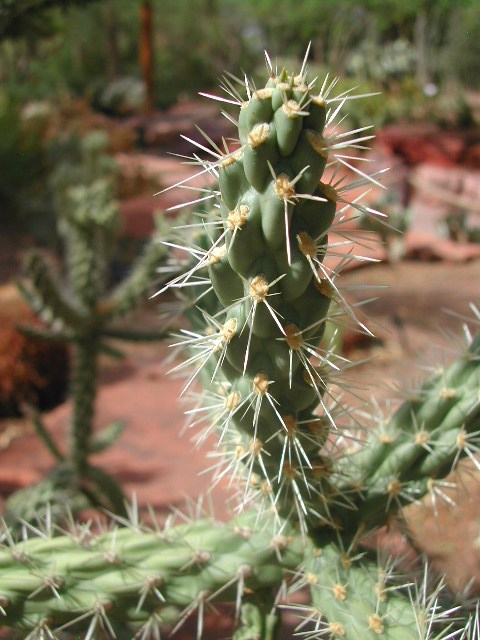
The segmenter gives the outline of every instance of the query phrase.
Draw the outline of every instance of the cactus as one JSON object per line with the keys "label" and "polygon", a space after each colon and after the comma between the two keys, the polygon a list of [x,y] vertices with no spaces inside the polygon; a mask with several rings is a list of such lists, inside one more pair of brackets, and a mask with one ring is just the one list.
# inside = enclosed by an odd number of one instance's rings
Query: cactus
{"label": "cactus", "polygon": [[[237,148],[209,151],[212,161],[201,161],[201,172],[218,177],[219,189],[202,190],[202,200],[212,200],[215,205],[190,232],[190,243],[181,247],[191,259],[185,272],[172,278],[163,289],[179,290],[193,326],[176,335],[176,353],[188,352],[185,361],[171,369],[187,376],[182,395],[191,395],[197,404],[188,412],[190,428],[201,426],[198,442],[216,432],[219,443],[213,454],[213,485],[229,473],[238,488],[238,512],[228,524],[194,513],[181,524],[143,525],[135,509],[110,532],[93,534],[88,526],[71,524],[70,531],[57,537],[48,520],[44,529],[34,528],[35,538],[16,543],[5,528],[0,555],[0,611],[3,624],[30,632],[30,638],[56,638],[61,631],[83,627],[89,640],[102,631],[109,637],[128,629],[136,639],[159,638],[164,626],[174,633],[194,614],[197,618],[196,638],[202,638],[204,612],[216,602],[234,602],[235,640],[279,640],[282,607],[288,607],[299,615],[297,634],[302,638],[416,640],[479,638],[479,620],[469,603],[458,604],[442,582],[433,580],[426,570],[406,579],[391,557],[373,554],[365,543],[372,531],[396,519],[403,523],[403,507],[430,493],[435,501],[444,498],[443,481],[463,457],[476,458],[480,417],[480,338],[468,338],[466,349],[453,364],[435,373],[387,419],[381,416],[369,430],[333,386],[342,386],[342,370],[351,364],[322,341],[327,319],[334,322],[341,312],[366,332],[359,310],[349,306],[338,283],[340,268],[331,266],[328,232],[340,222],[345,206],[376,217],[381,214],[350,199],[339,175],[341,166],[352,168],[342,149],[359,145],[371,136],[364,130],[337,135],[330,130],[349,95],[331,96],[335,82],[324,82],[318,95],[306,78],[307,54],[299,75],[275,72],[267,55],[270,76],[264,88],[255,91],[245,79],[246,100],[228,78],[223,81],[230,102],[239,107]],[[310,604],[284,603],[288,595],[308,587]],[[355,168],[359,176],[354,186],[378,181]],[[321,182],[327,162],[333,169],[333,179]],[[198,380],[205,387],[201,398],[194,387]],[[334,316],[328,314],[332,299],[336,302]]]}
{"label": "cactus", "polygon": [[27,266],[28,281],[20,283],[20,290],[33,309],[46,324],[46,328],[22,327],[24,332],[35,338],[68,343],[73,347],[73,370],[71,374],[71,391],[73,410],[68,451],[63,451],[48,432],[39,416],[35,416],[34,423],[37,432],[60,465],[38,486],[19,490],[7,501],[6,516],[9,521],[16,521],[20,516],[29,520],[57,496],[55,514],[64,513],[66,505],[65,494],[77,505],[99,505],[116,512],[124,512],[124,497],[115,481],[102,471],[91,466],[89,462],[90,455],[107,447],[118,438],[122,430],[119,424],[111,425],[98,434],[93,433],[94,406],[98,383],[98,359],[102,352],[119,357],[118,347],[109,345],[109,340],[150,340],[164,337],[162,332],[149,333],[120,326],[115,322],[131,310],[150,290],[158,268],[165,256],[165,249],[160,243],[152,241],[138,260],[128,277],[111,292],[107,291],[109,262],[119,221],[110,183],[104,178],[87,185],[78,185],[65,192],[60,229],[64,236],[66,248],[67,276],[64,284],[39,253],[31,254]]}

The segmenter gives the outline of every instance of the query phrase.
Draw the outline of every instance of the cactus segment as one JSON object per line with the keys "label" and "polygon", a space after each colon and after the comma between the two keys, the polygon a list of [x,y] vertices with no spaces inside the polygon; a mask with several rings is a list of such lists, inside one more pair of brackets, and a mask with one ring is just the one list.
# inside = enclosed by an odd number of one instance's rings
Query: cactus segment
{"label": "cactus segment", "polygon": [[300,105],[296,100],[290,99],[274,112],[274,121],[276,126],[278,150],[282,156],[287,157],[291,155],[295,149],[303,127],[302,116],[308,114],[308,112],[303,112]]}
{"label": "cactus segment", "polygon": [[229,157],[225,158],[219,166],[218,174],[219,186],[222,192],[222,197],[228,209],[233,210],[237,206],[239,195],[245,192],[248,188],[248,182],[246,178],[243,163],[243,156],[241,152],[236,152]]}
{"label": "cactus segment", "polygon": [[[409,591],[409,585],[391,584],[393,566],[384,568],[361,553],[352,553],[353,549],[342,550],[338,545],[331,544],[306,554],[305,567],[295,588],[308,585],[311,595],[311,606],[292,608],[302,614],[303,620],[297,627],[297,632],[308,638],[326,638],[350,640],[357,638],[368,640],[380,639],[391,640],[417,640],[431,635],[423,635],[428,627],[436,630],[436,622],[441,622],[441,614],[437,603],[433,601],[431,607],[415,599]],[[407,601],[410,594],[411,602]]]}
{"label": "cactus segment", "polygon": [[[245,80],[246,96],[241,96],[228,80],[228,92],[238,106],[238,149],[218,157],[214,163],[201,163],[204,169],[218,174],[220,193],[213,192],[222,222],[214,243],[199,250],[198,245],[185,248],[198,261],[191,269],[165,286],[187,288],[208,263],[208,279],[201,282],[212,286],[218,300],[217,311],[209,317],[204,338],[200,331],[175,343],[176,348],[192,348],[195,352],[172,371],[186,370],[191,364],[195,368],[183,389],[186,393],[197,376],[241,394],[241,401],[232,411],[224,412],[218,426],[222,445],[226,450],[226,462],[215,465],[220,478],[232,470],[244,486],[245,505],[257,492],[259,502],[290,518],[293,503],[302,532],[330,520],[327,508],[317,506],[327,482],[316,469],[317,454],[326,440],[307,427],[302,418],[305,413],[310,416],[317,406],[334,431],[336,427],[328,384],[345,362],[321,343],[331,302],[334,297],[349,316],[357,320],[334,281],[340,273],[324,263],[328,256],[328,232],[335,222],[339,202],[361,207],[345,198],[348,188],[333,180],[344,162],[342,150],[359,142],[355,131],[337,135],[329,131],[340,108],[328,109],[330,87],[322,86],[319,97],[306,80],[306,63],[299,74],[272,73],[264,88],[251,91],[249,80]],[[236,319],[236,332],[225,342],[217,332],[226,319]],[[330,181],[323,175],[328,161],[334,168]],[[361,184],[371,181],[367,175],[357,170]],[[205,220],[217,224],[218,213]],[[264,388],[256,384],[259,379],[266,380]]]}
{"label": "cactus segment", "polygon": [[[358,516],[336,513],[341,521],[356,519],[359,526],[375,527],[384,521],[386,515],[394,513],[405,506],[420,499],[427,493],[436,494],[436,483],[455,469],[460,457],[469,456],[472,460],[477,449],[478,425],[480,414],[480,374],[478,367],[480,352],[480,342],[478,338],[472,341],[467,351],[450,366],[442,376],[435,376],[424,383],[413,400],[405,402],[390,418],[384,428],[372,430],[357,455],[339,461],[340,490],[345,492],[356,486],[362,498],[358,505]],[[451,387],[445,392],[445,380],[453,381],[455,376],[459,386]]]}
{"label": "cactus segment", "polygon": [[[70,534],[54,536],[51,529],[36,529],[37,537],[14,543],[6,529],[0,549],[0,607],[1,625],[31,632],[32,637],[60,638],[62,630],[94,636],[101,628],[115,638],[114,628],[122,628],[123,637],[140,638],[158,637],[167,628],[173,636],[192,614],[196,617],[196,639],[202,638],[205,611],[219,603],[233,601],[238,627],[233,637],[237,640],[277,640],[280,627],[280,611],[286,607],[300,617],[296,632],[307,639],[325,638],[407,640],[443,638],[448,631],[454,639],[475,626],[458,614],[458,607],[441,606],[443,584],[439,583],[432,592],[427,590],[427,574],[419,585],[398,582],[395,565],[391,560],[379,562],[359,546],[360,539],[309,542],[285,522],[283,533],[272,537],[270,517],[249,513],[223,524],[208,516],[194,521],[184,515],[184,524],[147,527],[138,521],[138,514],[125,526],[96,535],[82,525],[73,525]],[[312,604],[289,604],[278,606],[278,598],[308,586]]]}
{"label": "cactus segment", "polygon": [[[158,616],[164,626],[165,614],[173,608],[180,612],[175,629],[179,629],[186,618],[185,612],[193,603],[235,601],[239,616],[245,594],[270,589],[282,583],[285,573],[297,566],[303,554],[303,541],[289,529],[276,543],[271,536],[271,527],[266,521],[259,528],[253,515],[231,521],[227,526],[208,518],[158,531],[135,527],[119,529],[96,537],[80,527],[69,536],[56,537],[46,534],[11,547],[0,549],[0,598],[5,615],[1,621],[8,626],[31,629],[43,624],[52,629],[67,628],[88,628],[99,610],[108,624],[128,623],[144,629],[153,616]],[[203,608],[197,611],[201,631]],[[242,616],[248,617],[248,606]]]}

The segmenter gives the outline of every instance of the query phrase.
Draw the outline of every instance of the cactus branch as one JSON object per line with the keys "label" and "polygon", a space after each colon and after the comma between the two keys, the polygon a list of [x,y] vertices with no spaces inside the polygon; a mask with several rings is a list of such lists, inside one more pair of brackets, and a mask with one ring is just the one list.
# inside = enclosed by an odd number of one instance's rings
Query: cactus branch
{"label": "cactus branch", "polygon": [[98,344],[93,336],[85,340],[77,340],[74,356],[72,384],[72,395],[74,399],[70,445],[70,457],[73,469],[79,482],[85,474],[90,447],[90,441],[92,433],[95,401],[97,387],[98,365]]}

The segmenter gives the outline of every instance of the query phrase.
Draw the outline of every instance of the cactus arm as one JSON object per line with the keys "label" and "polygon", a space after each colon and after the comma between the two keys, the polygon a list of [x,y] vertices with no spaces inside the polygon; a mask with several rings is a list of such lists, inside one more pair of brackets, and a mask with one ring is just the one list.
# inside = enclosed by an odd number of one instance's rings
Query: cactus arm
{"label": "cactus arm", "polygon": [[[319,480],[323,461],[316,458],[326,439],[312,424],[317,420],[314,413],[319,404],[334,431],[336,418],[328,410],[330,395],[326,390],[330,372],[338,370],[339,358],[321,343],[331,301],[335,298],[352,318],[356,316],[336,286],[330,270],[322,265],[329,248],[325,239],[336,218],[337,202],[348,203],[343,189],[321,182],[328,157],[333,165],[344,162],[337,150],[359,142],[357,138],[346,140],[324,135],[327,108],[325,100],[307,85],[302,69],[301,75],[272,77],[264,88],[251,93],[246,83],[247,99],[240,104],[239,135],[242,148],[232,153],[214,153],[221,195],[218,207],[206,221],[213,230],[206,245],[193,236],[189,245],[183,247],[194,263],[183,275],[174,277],[164,288],[187,289],[208,270],[207,284],[211,284],[220,306],[211,317],[203,313],[207,326],[178,340],[176,346],[190,355],[173,372],[197,366],[184,388],[184,394],[204,370],[213,370],[205,389],[213,394],[218,385],[231,389],[230,399],[239,401],[223,422],[222,441],[230,461],[221,473],[234,472],[251,500],[277,510],[279,518],[297,519],[304,533],[321,518],[330,520],[329,513],[318,515],[317,496],[321,501],[326,482]],[[335,119],[339,109],[331,109],[329,124]],[[312,365],[312,356],[321,362],[320,368]],[[361,172],[362,180],[371,180]]]}
{"label": "cactus arm", "polygon": [[112,186],[107,180],[99,179],[87,187],[83,186],[72,187],[68,190],[63,222],[63,232],[67,246],[68,274],[69,283],[73,294],[88,315],[96,314],[97,303],[105,290],[108,276],[108,260],[111,255],[114,235],[118,222],[118,207],[112,196]]}
{"label": "cactus arm", "polygon": [[63,521],[69,511],[73,512],[82,510],[88,507],[88,503],[84,495],[79,493],[77,488],[73,486],[71,469],[65,464],[59,464],[45,477],[36,484],[15,491],[6,502],[3,517],[8,527],[9,534],[16,539],[21,539],[23,529],[26,523],[42,521]]}
{"label": "cactus arm", "polygon": [[[177,626],[185,619],[190,608],[201,618],[204,607],[209,603],[236,600],[240,610],[245,590],[250,593],[274,588],[281,584],[286,573],[299,564],[303,551],[303,542],[289,530],[290,535],[272,540],[270,523],[264,522],[255,528],[255,517],[245,516],[226,525],[210,519],[196,521],[158,531],[146,531],[132,525],[103,535],[83,538],[80,529],[77,536],[35,538],[0,550],[0,600],[6,614],[1,620],[6,626],[30,629],[45,622],[52,629],[72,623],[77,619],[86,627],[100,609],[112,621],[147,625],[154,615],[162,617],[162,613],[172,607],[182,611]],[[276,637],[270,634],[265,636],[265,640]]]}
{"label": "cactus arm", "polygon": [[260,590],[250,596],[245,596],[241,611],[241,625],[236,631],[233,636],[233,640],[278,640],[280,637],[281,622],[280,611],[275,605],[272,588],[263,592]]}
{"label": "cactus arm", "polygon": [[89,464],[87,467],[81,480],[81,489],[83,494],[87,496],[91,505],[122,517],[126,515],[125,498],[120,486],[112,476],[98,467],[95,467]]}
{"label": "cactus arm", "polygon": [[[53,537],[47,532],[36,538],[16,543],[5,532],[4,546],[0,551],[0,600],[3,611],[2,625],[27,631],[44,626],[49,630],[90,628],[96,619],[106,625],[131,624],[140,629],[135,637],[152,627],[153,622],[178,630],[190,615],[197,615],[197,638],[201,636],[204,608],[218,602],[235,602],[241,623],[234,636],[235,640],[278,640],[279,620],[272,594],[290,573],[299,576],[297,567],[302,562],[303,570],[290,590],[309,586],[312,605],[285,605],[299,614],[298,634],[310,640],[324,638],[405,640],[460,637],[469,615],[457,608],[442,607],[442,585],[427,595],[422,586],[395,583],[393,565],[383,567],[357,548],[330,543],[321,547],[305,546],[304,539],[286,528],[287,536],[271,537],[271,523],[263,522],[255,529],[255,517],[245,515],[225,525],[208,518],[158,530],[148,530],[136,524],[95,536],[80,527],[70,535]],[[170,618],[176,609],[175,621]]]}
{"label": "cactus arm", "polygon": [[337,470],[339,481],[337,485],[341,493],[350,493],[357,506],[357,516],[346,510],[335,512],[341,521],[353,520],[369,527],[379,526],[391,515],[409,503],[420,500],[427,493],[435,494],[439,482],[454,470],[459,460],[467,456],[473,458],[477,449],[478,429],[480,425],[480,335],[471,342],[466,353],[453,362],[447,370],[425,381],[416,398],[401,405],[384,427],[370,430],[365,444],[356,456],[349,456],[339,460]]}
{"label": "cactus arm", "polygon": [[94,313],[99,295],[99,289],[101,285],[98,261],[97,248],[92,238],[84,230],[78,230],[73,228],[69,231],[67,244],[68,250],[68,271],[70,287],[73,293],[85,310],[85,313],[90,316]]}
{"label": "cactus arm", "polygon": [[60,321],[72,329],[78,329],[84,320],[82,313],[61,291],[60,287],[51,274],[46,264],[40,255],[34,254],[30,256],[27,266],[27,271],[31,281],[32,289],[30,290],[21,285],[20,288],[21,293],[26,296],[27,301],[46,323],[51,325],[56,321]]}
{"label": "cactus arm", "polygon": [[74,340],[74,334],[66,329],[60,330],[56,329],[54,330],[50,330],[35,326],[30,326],[22,324],[18,324],[16,327],[17,331],[29,338],[36,339],[46,342],[57,343],[72,343]]}
{"label": "cactus arm", "polygon": [[296,629],[304,631],[306,638],[335,638],[371,640],[377,639],[392,640],[415,640],[435,638],[460,637],[464,626],[464,620],[458,619],[459,607],[442,607],[442,596],[446,586],[440,582],[435,589],[424,590],[425,585],[399,581],[391,576],[396,574],[392,563],[384,567],[364,552],[352,552],[352,548],[347,550],[341,545],[331,543],[320,549],[311,547],[305,556],[304,570],[297,586],[309,585],[311,595],[311,605],[299,608],[303,619]]}
{"label": "cactus arm", "polygon": [[17,490],[6,501],[3,517],[11,535],[18,540],[22,537],[22,530],[28,523],[42,521],[63,522],[69,514],[80,512],[90,507],[98,508],[122,516],[126,515],[123,493],[114,478],[96,467],[88,465],[80,483],[72,472],[71,464],[67,461],[62,461],[44,478],[34,485]]}
{"label": "cactus arm", "polygon": [[112,345],[105,342],[101,342],[99,346],[99,350],[107,355],[112,358],[119,360],[123,360],[125,357],[125,352],[120,349]]}
{"label": "cactus arm", "polygon": [[90,443],[90,453],[99,453],[116,443],[121,436],[125,428],[126,424],[120,421],[115,421],[92,436]]}
{"label": "cactus arm", "polygon": [[60,450],[49,432],[37,411],[33,410],[29,410],[34,427],[37,434],[39,436],[55,459],[59,462],[63,462],[65,459],[64,455],[60,451]]}

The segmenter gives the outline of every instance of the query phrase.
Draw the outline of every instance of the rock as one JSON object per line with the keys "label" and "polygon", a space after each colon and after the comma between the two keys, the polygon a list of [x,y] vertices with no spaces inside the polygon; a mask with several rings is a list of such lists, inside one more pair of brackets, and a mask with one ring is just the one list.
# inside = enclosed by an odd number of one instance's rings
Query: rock
{"label": "rock", "polygon": [[469,148],[480,144],[480,135],[477,130],[465,131],[448,131],[434,124],[408,125],[389,125],[377,133],[377,141],[383,145],[391,149],[392,153],[400,155],[410,167],[422,163],[426,163],[444,166],[454,166],[462,161],[463,165],[469,156]]}

